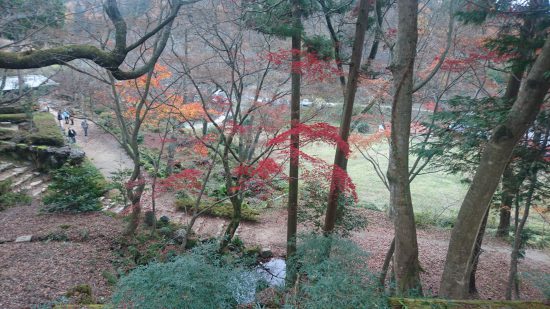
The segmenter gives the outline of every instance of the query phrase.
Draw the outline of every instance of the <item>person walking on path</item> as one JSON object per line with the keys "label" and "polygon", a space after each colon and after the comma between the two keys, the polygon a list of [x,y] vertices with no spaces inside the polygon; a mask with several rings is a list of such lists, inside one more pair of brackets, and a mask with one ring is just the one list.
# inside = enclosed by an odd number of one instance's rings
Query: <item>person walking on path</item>
{"label": "person walking on path", "polygon": [[65,124],[69,124],[69,119],[70,115],[67,110],[65,110],[62,115],[63,115],[64,121],[65,119]]}
{"label": "person walking on path", "polygon": [[89,126],[86,119],[85,119],[81,122],[81,126],[84,132],[84,136],[88,137],[88,128]]}
{"label": "person walking on path", "polygon": [[71,127],[70,127],[68,131],[68,134],[67,134],[69,138],[71,143],[76,143],[76,135],[77,135],[75,130]]}
{"label": "person walking on path", "polygon": [[59,124],[62,128],[63,127],[62,124],[63,117],[60,111],[59,113],[58,111],[57,118],[59,122]]}
{"label": "person walking on path", "polygon": [[72,125],[74,125],[74,119],[72,115],[69,115],[70,123]]}

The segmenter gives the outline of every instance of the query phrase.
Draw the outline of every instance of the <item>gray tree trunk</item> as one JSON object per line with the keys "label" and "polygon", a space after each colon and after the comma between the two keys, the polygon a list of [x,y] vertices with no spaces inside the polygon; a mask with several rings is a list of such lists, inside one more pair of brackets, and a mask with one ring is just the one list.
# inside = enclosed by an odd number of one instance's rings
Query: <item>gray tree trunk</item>
{"label": "gray tree trunk", "polygon": [[[506,289],[505,296],[506,300],[512,300],[512,290],[514,287],[515,295],[516,299],[519,299],[519,290],[518,265],[519,253],[522,243],[522,235],[529,213],[537,181],[537,173],[536,169],[533,171],[531,171],[530,183],[525,204],[525,207],[523,215],[515,231],[514,240],[512,247],[510,266],[508,279],[508,283]],[[516,223],[519,219],[519,217],[516,217]]]}
{"label": "gray tree trunk", "polygon": [[[290,138],[290,143],[291,147],[290,152],[289,177],[289,188],[287,226],[287,260],[293,257],[296,252],[297,216],[299,183],[298,179],[299,175],[299,159],[298,155],[299,149],[299,133],[293,133]],[[297,71],[293,69],[291,75],[291,128],[296,127],[300,122],[300,100],[301,74]],[[301,31],[297,32],[302,29],[300,0],[291,0],[292,8],[293,26],[297,33],[293,34],[291,40],[291,48],[296,51],[301,51]],[[292,270],[292,265],[290,265],[286,280],[288,286],[293,286],[297,274]],[[300,56],[297,52],[292,55],[292,66],[294,67],[300,60]]]}
{"label": "gray tree trunk", "polygon": [[545,76],[550,69],[550,40],[547,40],[541,52],[527,76],[523,81],[518,95],[507,118],[494,130],[491,138],[483,153],[475,175],[460,209],[457,220],[452,232],[444,270],[440,286],[440,296],[457,299],[468,298],[470,273],[472,269],[471,257],[475,244],[476,237],[481,226],[484,213],[487,209],[505,168],[508,163],[515,145],[535,118],[539,111],[550,85]]}
{"label": "gray tree trunk", "polygon": [[390,191],[390,206],[395,212],[394,220],[395,242],[394,264],[396,281],[396,291],[398,295],[418,294],[422,293],[419,274],[420,268],[418,257],[418,248],[412,201],[409,183],[409,142],[412,107],[413,81],[413,72],[418,37],[417,20],[418,0],[403,0],[398,2],[398,29],[395,59],[392,64],[391,69],[394,81],[394,94],[392,106],[391,125],[391,141],[389,163],[387,173]]}

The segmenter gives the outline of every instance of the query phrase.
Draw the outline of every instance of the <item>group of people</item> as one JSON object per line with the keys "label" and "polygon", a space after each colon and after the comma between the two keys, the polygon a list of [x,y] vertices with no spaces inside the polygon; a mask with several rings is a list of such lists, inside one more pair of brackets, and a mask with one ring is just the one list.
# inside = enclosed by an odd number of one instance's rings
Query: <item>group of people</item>
{"label": "group of people", "polygon": [[[67,132],[67,138],[68,136],[70,142],[72,143],[76,143],[76,138],[77,134],[73,127],[74,123],[74,119],[70,113],[66,110],[62,111],[64,112],[58,112],[57,117],[58,121],[62,129],[63,127],[63,119],[68,126],[69,122],[71,126],[69,128]],[[81,122],[81,126],[83,130],[84,134],[84,136],[88,136],[88,128],[89,126],[86,119],[85,119]]]}
{"label": "group of people", "polygon": [[58,112],[57,118],[61,126],[63,119],[65,122],[65,124],[69,124],[74,125],[74,120],[72,116],[67,109],[62,112]]}

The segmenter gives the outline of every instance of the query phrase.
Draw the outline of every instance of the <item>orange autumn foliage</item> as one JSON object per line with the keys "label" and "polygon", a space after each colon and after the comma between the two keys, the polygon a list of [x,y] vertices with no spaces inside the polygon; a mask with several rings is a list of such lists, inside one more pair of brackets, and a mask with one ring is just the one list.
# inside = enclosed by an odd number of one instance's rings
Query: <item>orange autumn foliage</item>
{"label": "orange autumn foliage", "polygon": [[144,102],[143,106],[140,106],[147,82],[147,76],[143,76],[135,80],[124,81],[117,84],[116,86],[126,108],[123,112],[124,117],[132,119],[138,116],[143,119],[143,123],[147,125],[157,125],[161,122],[171,119],[180,122],[193,121],[202,119],[206,117],[202,104],[196,102],[190,103],[186,103],[183,97],[173,92],[170,88],[165,86],[169,81],[172,76],[172,74],[167,67],[160,64],[156,64],[149,86],[150,86],[147,98]]}

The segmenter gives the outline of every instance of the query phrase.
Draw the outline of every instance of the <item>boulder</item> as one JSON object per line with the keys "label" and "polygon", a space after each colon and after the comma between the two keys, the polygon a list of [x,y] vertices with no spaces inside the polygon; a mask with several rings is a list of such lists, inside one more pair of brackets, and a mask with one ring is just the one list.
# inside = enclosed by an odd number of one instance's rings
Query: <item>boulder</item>
{"label": "boulder", "polygon": [[32,235],[25,235],[17,237],[15,241],[16,243],[25,242],[30,242],[32,239]]}
{"label": "boulder", "polygon": [[34,162],[39,169],[45,170],[58,168],[67,162],[72,165],[77,165],[83,163],[85,156],[85,152],[79,149],[69,147],[69,146],[58,147],[50,146],[39,146],[23,144],[19,144],[12,142],[6,142],[0,141],[0,153],[5,153],[10,155],[16,159],[27,160]]}
{"label": "boulder", "polygon": [[174,234],[174,240],[181,244],[186,239],[187,233],[186,229],[184,228],[180,228],[182,229],[178,229]]}
{"label": "boulder", "polygon": [[262,248],[260,251],[260,257],[265,258],[269,258],[273,256],[272,250],[269,248]]}

